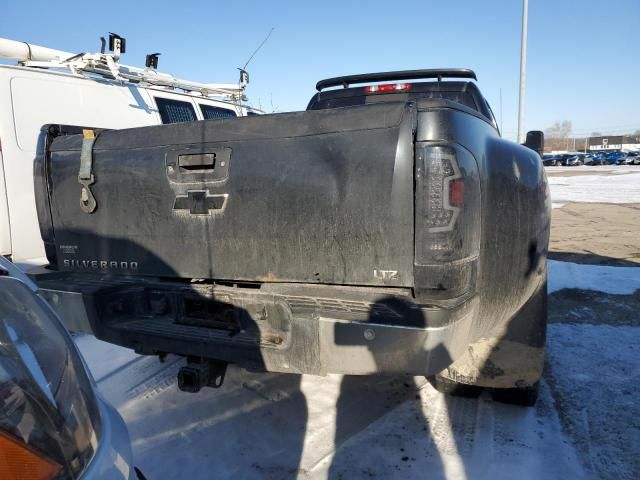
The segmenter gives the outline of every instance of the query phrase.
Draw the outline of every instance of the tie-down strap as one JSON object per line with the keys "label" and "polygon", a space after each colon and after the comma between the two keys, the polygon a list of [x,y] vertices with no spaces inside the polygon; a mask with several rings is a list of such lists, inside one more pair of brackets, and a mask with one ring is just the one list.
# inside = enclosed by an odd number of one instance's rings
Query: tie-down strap
{"label": "tie-down strap", "polygon": [[78,175],[78,181],[82,186],[80,197],[80,208],[86,213],[92,213],[97,209],[97,204],[90,187],[95,181],[92,169],[93,165],[93,146],[96,139],[96,135],[94,131],[85,129],[83,132],[83,141],[81,151],[79,172]]}

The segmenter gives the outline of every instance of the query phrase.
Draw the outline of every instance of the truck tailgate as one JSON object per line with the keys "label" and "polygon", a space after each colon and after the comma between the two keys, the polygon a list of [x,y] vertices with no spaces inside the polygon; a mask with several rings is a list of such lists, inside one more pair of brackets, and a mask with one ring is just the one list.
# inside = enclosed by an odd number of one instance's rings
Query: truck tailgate
{"label": "truck tailgate", "polygon": [[413,107],[402,102],[366,106],[198,122],[101,132],[93,145],[92,170],[96,182],[90,187],[98,206],[92,214],[80,209],[81,186],[78,181],[82,135],[57,137],[36,164],[47,179],[48,193],[38,193],[38,201],[47,203],[52,229],[48,242],[55,245],[55,259],[50,249],[50,260],[61,270],[95,270],[107,273],[264,282],[296,282],[363,285],[412,286],[414,250]]}

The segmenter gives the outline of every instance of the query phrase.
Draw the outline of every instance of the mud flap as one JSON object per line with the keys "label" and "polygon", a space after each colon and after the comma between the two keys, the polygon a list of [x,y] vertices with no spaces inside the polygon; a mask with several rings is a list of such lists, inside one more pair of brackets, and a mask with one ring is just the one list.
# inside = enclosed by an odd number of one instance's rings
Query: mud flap
{"label": "mud flap", "polygon": [[438,374],[439,377],[458,383],[494,388],[522,388],[535,386],[541,377],[544,364],[544,352],[547,324],[547,286],[544,280],[531,298],[507,324],[502,333],[492,337],[485,337],[470,345],[464,355],[447,368]]}

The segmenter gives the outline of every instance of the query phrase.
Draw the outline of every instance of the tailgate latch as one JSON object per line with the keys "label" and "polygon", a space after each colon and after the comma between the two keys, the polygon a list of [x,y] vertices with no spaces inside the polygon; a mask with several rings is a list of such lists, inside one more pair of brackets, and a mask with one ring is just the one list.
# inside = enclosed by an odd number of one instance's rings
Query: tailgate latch
{"label": "tailgate latch", "polygon": [[83,140],[80,159],[80,166],[78,176],[78,181],[82,187],[80,195],[80,208],[86,213],[93,213],[97,207],[97,203],[89,185],[95,184],[95,179],[92,170],[93,163],[92,150],[96,138],[94,130],[83,130]]}

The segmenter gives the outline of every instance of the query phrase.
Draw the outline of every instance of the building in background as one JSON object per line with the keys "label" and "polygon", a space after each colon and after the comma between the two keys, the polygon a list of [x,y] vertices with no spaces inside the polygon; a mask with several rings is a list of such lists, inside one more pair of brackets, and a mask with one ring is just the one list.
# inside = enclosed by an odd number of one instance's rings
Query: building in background
{"label": "building in background", "polygon": [[618,150],[627,151],[640,150],[640,137],[625,135],[620,135],[616,136],[604,136],[588,137],[588,148],[590,151],[611,150]]}

